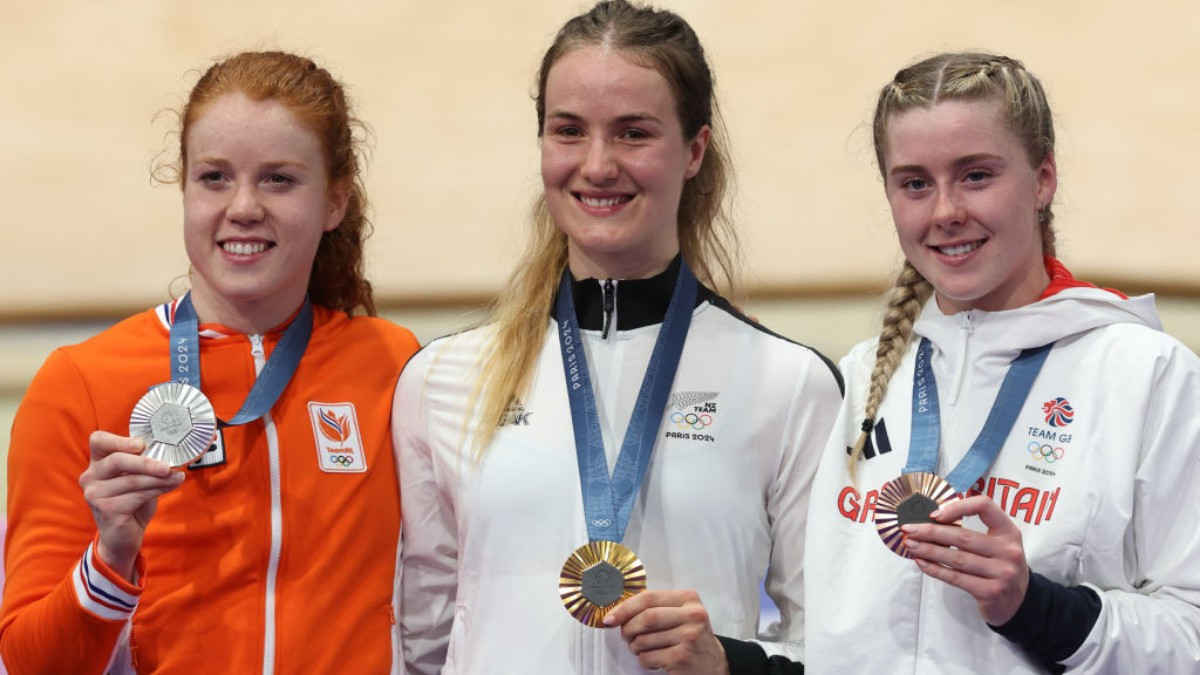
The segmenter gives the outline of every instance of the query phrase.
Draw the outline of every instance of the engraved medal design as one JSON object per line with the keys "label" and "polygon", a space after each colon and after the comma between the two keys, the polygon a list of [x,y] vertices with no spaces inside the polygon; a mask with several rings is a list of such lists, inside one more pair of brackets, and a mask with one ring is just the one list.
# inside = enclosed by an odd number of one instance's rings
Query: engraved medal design
{"label": "engraved medal design", "polygon": [[142,455],[166,462],[173,467],[182,467],[196,460],[209,448],[215,438],[217,427],[216,415],[208,399],[200,390],[182,383],[172,382],[154,386],[137,402],[131,414],[129,436],[143,439],[147,446]]}
{"label": "engraved medal design", "polygon": [[874,518],[878,534],[886,546],[896,554],[906,558],[913,558],[904,544],[905,535],[900,527],[906,524],[931,523],[936,522],[929,517],[930,513],[944,505],[962,497],[944,480],[935,474],[927,472],[914,472],[904,474],[884,485],[880,490]]}
{"label": "engraved medal design", "polygon": [[619,543],[608,541],[592,541],[573,552],[565,562],[560,573],[560,597],[568,612],[581,623],[596,628],[607,628],[603,623],[604,617],[619,603],[646,589],[646,574],[641,562],[633,551]]}

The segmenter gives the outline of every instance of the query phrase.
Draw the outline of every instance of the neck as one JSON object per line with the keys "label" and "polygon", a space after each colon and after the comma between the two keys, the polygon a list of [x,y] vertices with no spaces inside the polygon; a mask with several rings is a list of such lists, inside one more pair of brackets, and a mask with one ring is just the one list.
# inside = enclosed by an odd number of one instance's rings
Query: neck
{"label": "neck", "polygon": [[303,301],[303,295],[293,301],[282,302],[277,298],[256,302],[236,302],[207,292],[198,286],[194,286],[191,293],[192,303],[200,324],[215,323],[246,335],[264,334],[283,324],[298,311]]}
{"label": "neck", "polygon": [[598,254],[587,254],[569,243],[568,254],[568,266],[574,279],[594,278],[599,279],[634,280],[646,279],[662,273],[671,263],[679,252],[677,245],[665,254],[660,252],[644,255],[630,255],[626,252],[610,255]]}

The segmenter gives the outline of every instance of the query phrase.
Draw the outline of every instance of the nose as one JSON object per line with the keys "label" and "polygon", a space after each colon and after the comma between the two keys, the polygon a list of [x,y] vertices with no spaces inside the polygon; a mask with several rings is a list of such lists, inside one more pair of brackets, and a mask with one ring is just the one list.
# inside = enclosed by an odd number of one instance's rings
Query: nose
{"label": "nose", "polygon": [[967,218],[961,197],[952,189],[940,189],[936,192],[933,214],[933,224],[942,227],[951,227],[963,224]]}
{"label": "nose", "polygon": [[241,224],[255,223],[261,221],[264,215],[264,210],[254,185],[239,185],[234,186],[232,198],[227,210],[227,216],[231,221]]}
{"label": "nose", "polygon": [[604,139],[594,139],[589,144],[581,171],[582,177],[594,184],[603,184],[615,180],[618,174],[617,164],[609,143]]}

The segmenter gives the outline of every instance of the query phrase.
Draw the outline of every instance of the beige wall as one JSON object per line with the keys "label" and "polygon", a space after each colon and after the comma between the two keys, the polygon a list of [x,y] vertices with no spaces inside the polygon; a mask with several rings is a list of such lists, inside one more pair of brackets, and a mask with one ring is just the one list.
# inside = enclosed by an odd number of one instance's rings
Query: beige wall
{"label": "beige wall", "polygon": [[[509,270],[523,240],[524,211],[539,185],[533,109],[528,96],[538,57],[560,22],[584,6],[584,2],[384,0],[326,3],[211,1],[206,3],[66,0],[27,3],[5,0],[0,34],[0,183],[6,244],[0,248],[0,316],[138,309],[162,298],[171,280],[187,269],[179,235],[179,193],[174,186],[151,186],[148,169],[155,155],[172,147],[170,116],[155,114],[175,106],[210,58],[243,48],[281,47],[313,54],[346,80],[375,133],[369,180],[378,229],[371,254],[372,272],[384,297],[402,298],[489,293]],[[911,58],[936,50],[983,47],[1022,57],[1044,79],[1059,117],[1059,213],[1065,259],[1084,276],[1200,290],[1200,272],[1194,262],[1196,212],[1191,164],[1200,153],[1200,124],[1195,123],[1200,82],[1200,2],[1150,0],[1137,3],[1027,0],[980,4],[956,1],[864,2],[666,0],[693,23],[712,55],[740,178],[738,210],[753,286],[779,289],[880,283],[898,258],[865,127],[876,89]]]}

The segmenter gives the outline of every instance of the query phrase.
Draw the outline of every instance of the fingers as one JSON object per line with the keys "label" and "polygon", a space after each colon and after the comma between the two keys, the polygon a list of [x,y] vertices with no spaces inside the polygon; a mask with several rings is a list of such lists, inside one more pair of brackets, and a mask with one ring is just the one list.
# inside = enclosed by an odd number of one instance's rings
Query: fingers
{"label": "fingers", "polygon": [[679,607],[649,609],[636,617],[622,627],[622,634],[629,644],[630,649],[636,654],[670,647],[677,644],[692,645],[712,634],[707,611],[698,601]]}
{"label": "fingers", "polygon": [[648,590],[633,596],[622,603],[608,613],[604,620],[606,626],[622,626],[635,616],[651,608],[660,607],[678,607],[689,601],[699,602],[699,596],[694,591],[686,590]]}
{"label": "fingers", "polygon": [[118,436],[109,432],[95,431],[89,438],[89,446],[91,462],[85,476],[101,480],[127,473],[134,473],[166,478],[171,472],[170,466],[159,460],[141,456],[146,444],[140,439]]}
{"label": "fingers", "polygon": [[953,500],[931,514],[936,521],[943,523],[952,523],[968,516],[978,516],[991,534],[1002,534],[1008,532],[1019,532],[1017,527],[999,506],[996,502],[984,495],[977,495],[969,498]]}
{"label": "fingers", "polygon": [[646,591],[619,605],[605,620],[610,625],[620,625],[622,635],[643,668],[660,668],[677,675],[693,673],[718,673],[727,666],[723,648],[712,632],[709,615],[696,592],[691,590]]}
{"label": "fingers", "polygon": [[992,625],[1002,625],[1015,613],[1024,597],[1028,584],[1028,570],[1019,529],[996,503],[982,495],[944,505],[933,517],[940,522],[953,522],[964,516],[977,515],[987,527],[987,532],[976,532],[962,527],[937,524],[906,525],[902,527],[906,535],[905,545],[924,574],[966,591],[974,597],[985,620]]}
{"label": "fingers", "polygon": [[637,653],[638,662],[643,668],[663,670],[673,675],[728,673],[728,666],[723,647],[715,637],[711,635],[695,644],[676,644],[670,647]]}
{"label": "fingers", "polygon": [[[84,487],[84,499],[95,508],[103,504],[103,510],[107,513],[127,513],[137,508],[146,499],[125,499],[146,493],[152,492],[151,497],[156,497],[179,486],[184,480],[184,472],[169,472],[168,476],[162,477],[128,473],[109,478],[87,481]],[[131,501],[135,503],[134,507],[123,509],[119,506]]]}

